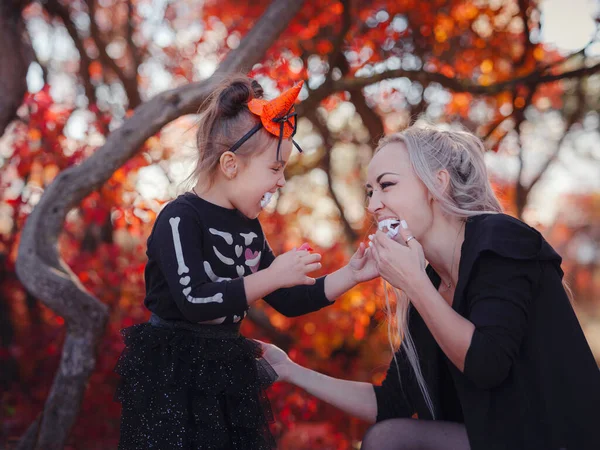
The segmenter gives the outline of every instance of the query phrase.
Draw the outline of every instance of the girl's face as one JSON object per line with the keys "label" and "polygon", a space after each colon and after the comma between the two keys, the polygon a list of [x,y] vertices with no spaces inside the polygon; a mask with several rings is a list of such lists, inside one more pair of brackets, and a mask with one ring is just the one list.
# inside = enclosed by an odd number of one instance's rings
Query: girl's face
{"label": "girl's face", "polygon": [[268,202],[269,197],[286,184],[284,171],[292,151],[292,140],[282,140],[280,151],[280,161],[277,161],[277,140],[273,140],[269,147],[259,154],[250,157],[248,162],[241,169],[232,181],[230,200],[234,207],[251,219],[256,218]]}
{"label": "girl's face", "polygon": [[367,182],[366,186],[368,201],[368,209],[378,223],[386,219],[405,220],[414,236],[420,240],[431,226],[433,218],[432,205],[432,198],[426,187],[413,171],[408,152],[403,142],[394,142],[386,145],[375,154],[370,163],[367,172]]}

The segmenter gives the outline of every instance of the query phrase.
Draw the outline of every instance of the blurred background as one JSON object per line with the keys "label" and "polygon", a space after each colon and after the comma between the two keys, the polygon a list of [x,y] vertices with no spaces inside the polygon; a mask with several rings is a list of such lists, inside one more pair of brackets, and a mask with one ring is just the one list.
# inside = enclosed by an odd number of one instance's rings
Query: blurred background
{"label": "blurred background", "polygon": [[[271,245],[278,254],[307,241],[324,255],[323,274],[342,266],[374,225],[365,210],[364,172],[379,137],[420,121],[470,129],[484,140],[491,179],[507,212],[538,228],[564,258],[563,267],[576,299],[574,306],[596,360],[600,363],[600,6],[595,0],[422,0],[364,1],[306,0],[249,73],[261,83],[268,99],[304,79],[297,139],[305,153],[294,155],[287,170],[288,183],[260,217]],[[21,284],[14,271],[24,222],[57,174],[94,154],[144,103],[163,92],[210,79],[230,52],[244,52],[244,38],[272,2],[264,0],[6,0],[0,7],[0,428],[0,446],[15,444],[43,409],[59,362],[67,324]],[[98,348],[98,357],[65,449],[114,449],[118,438],[120,405],[112,400],[117,379],[112,369],[123,346],[118,330],[149,318],[143,306],[145,242],[156,216],[164,204],[186,189],[183,183],[194,159],[195,114],[181,114],[148,139],[124,165],[115,166],[110,180],[90,191],[67,215],[58,242],[59,253],[86,289],[109,308],[109,319]],[[380,280],[353,289],[327,310],[291,320],[260,303],[243,324],[244,334],[278,343],[297,362],[335,377],[380,383],[390,359]],[[287,384],[277,384],[269,392],[276,418],[273,430],[282,449],[356,449],[367,426]]]}

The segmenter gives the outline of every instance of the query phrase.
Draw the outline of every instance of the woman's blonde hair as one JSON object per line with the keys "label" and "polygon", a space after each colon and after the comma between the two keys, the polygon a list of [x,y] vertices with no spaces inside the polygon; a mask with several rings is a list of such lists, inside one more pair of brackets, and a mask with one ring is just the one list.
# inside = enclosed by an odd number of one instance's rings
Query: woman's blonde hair
{"label": "woman's blonde hair", "polygon": [[[481,140],[469,132],[459,131],[441,130],[431,126],[413,125],[400,132],[382,138],[378,145],[376,152],[388,145],[395,143],[403,143],[407,150],[413,171],[426,187],[446,214],[465,220],[471,216],[487,213],[501,213],[502,209],[489,181],[484,159],[485,149]],[[396,362],[394,341],[399,342],[410,364],[431,415],[435,420],[435,411],[419,364],[418,357],[408,326],[410,299],[404,294],[393,288],[396,299],[396,309],[392,310],[386,286],[384,286],[387,313],[389,317],[388,324],[388,337]],[[437,173],[441,170],[446,170],[450,177],[449,186],[444,190],[440,189],[437,182]],[[394,321],[395,325],[393,331],[391,325]]]}

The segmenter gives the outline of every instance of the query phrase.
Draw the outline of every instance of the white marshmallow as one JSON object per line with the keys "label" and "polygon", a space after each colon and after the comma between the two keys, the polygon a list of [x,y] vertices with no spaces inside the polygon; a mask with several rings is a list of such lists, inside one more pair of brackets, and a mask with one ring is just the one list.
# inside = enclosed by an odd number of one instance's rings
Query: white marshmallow
{"label": "white marshmallow", "polygon": [[384,219],[378,223],[378,227],[380,231],[384,231],[384,229],[388,229],[386,233],[388,237],[393,238],[398,234],[399,230],[400,221],[395,219]]}
{"label": "white marshmallow", "polygon": [[269,192],[266,192],[260,202],[261,208],[265,208],[268,204],[273,194]]}

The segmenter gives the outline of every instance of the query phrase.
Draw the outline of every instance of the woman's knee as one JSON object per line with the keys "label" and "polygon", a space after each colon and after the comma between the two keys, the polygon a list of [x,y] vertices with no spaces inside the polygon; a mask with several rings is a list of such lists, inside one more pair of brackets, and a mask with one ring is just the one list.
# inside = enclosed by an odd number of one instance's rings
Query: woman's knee
{"label": "woman's knee", "polygon": [[368,429],[363,439],[362,443],[361,450],[405,450],[418,448],[418,443],[413,441],[418,437],[414,435],[414,419],[388,419],[375,424]]}
{"label": "woman's knee", "polygon": [[468,438],[464,425],[456,423],[431,421],[412,419],[391,419],[377,423],[369,428],[364,438],[361,449],[366,450],[464,450],[469,450]]}

